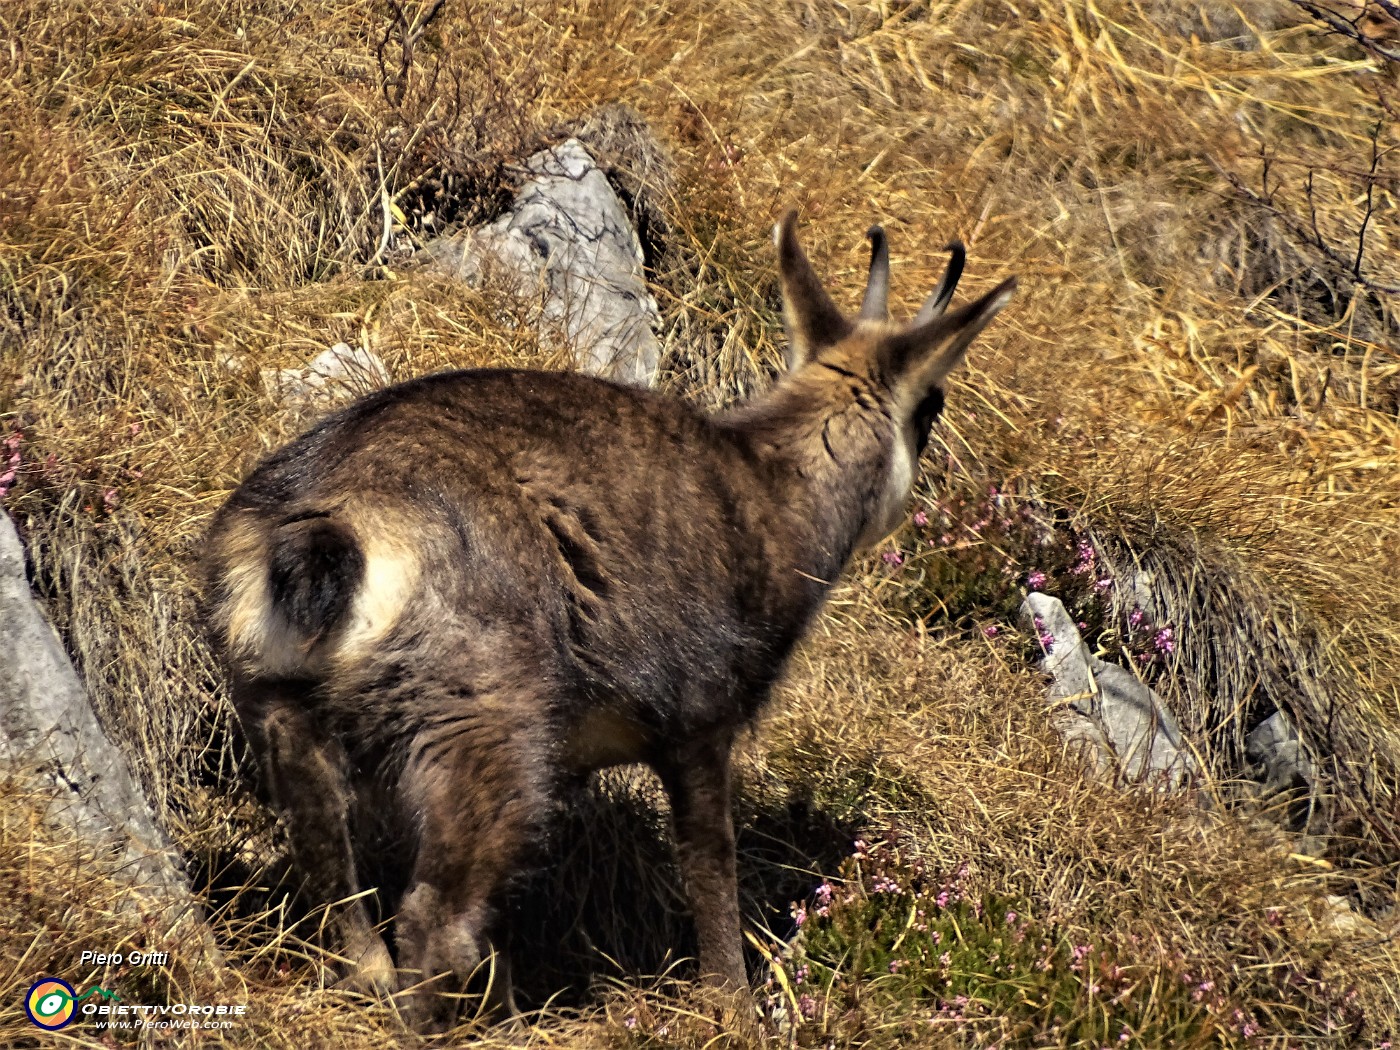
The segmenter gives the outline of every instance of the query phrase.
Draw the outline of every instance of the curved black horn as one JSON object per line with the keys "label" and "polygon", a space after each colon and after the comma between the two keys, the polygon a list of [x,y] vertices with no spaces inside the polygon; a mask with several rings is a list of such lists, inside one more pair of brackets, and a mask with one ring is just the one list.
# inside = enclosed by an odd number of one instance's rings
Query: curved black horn
{"label": "curved black horn", "polygon": [[888,244],[883,227],[873,224],[866,233],[871,245],[871,258],[868,280],[859,314],[859,319],[882,321],[888,319],[888,303],[890,272]]}
{"label": "curved black horn", "polygon": [[942,315],[951,301],[965,264],[966,250],[962,242],[955,240],[944,247],[951,255],[948,266],[939,285],[923,304],[911,323],[915,326],[926,323]]}

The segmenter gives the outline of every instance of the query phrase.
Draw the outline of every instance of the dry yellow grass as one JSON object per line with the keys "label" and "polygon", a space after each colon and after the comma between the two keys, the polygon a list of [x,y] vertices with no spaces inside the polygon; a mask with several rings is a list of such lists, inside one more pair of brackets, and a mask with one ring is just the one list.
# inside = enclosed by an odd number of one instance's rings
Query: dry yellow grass
{"label": "dry yellow grass", "polygon": [[[1087,0],[1029,7],[1001,0],[711,1],[448,4],[406,63],[386,6],[366,0],[217,4],[202,0],[108,0],[81,9],[11,0],[0,17],[0,437],[21,434],[18,484],[3,498],[32,551],[35,586],[172,835],[210,886],[230,971],[174,974],[180,989],[246,995],[254,1020],[217,1038],[232,1045],[407,1045],[385,1010],[321,990],[309,928],[275,891],[279,855],[265,815],[249,798],[216,672],[198,638],[188,568],[206,518],[254,458],[298,426],[262,390],[258,369],[299,363],[339,339],[375,350],[397,378],[476,363],[559,365],[516,326],[507,301],[414,272],[404,252],[430,231],[490,217],[508,199],[514,167],[537,146],[579,129],[648,220],[650,274],[665,317],[666,382],[701,403],[718,404],[756,386],[777,360],[778,320],[767,229],[781,208],[800,203],[814,258],[849,302],[861,281],[860,232],[877,220],[891,232],[898,295],[911,306],[936,279],[942,243],[956,234],[970,246],[969,293],[1019,273],[1023,293],[955,391],[929,471],[937,491],[976,492],[990,483],[1091,530],[1124,565],[1153,562],[1186,645],[1164,688],[1224,778],[1237,768],[1240,729],[1279,702],[1335,757],[1336,818],[1319,864],[1287,857],[1292,845],[1222,813],[1206,821],[1185,801],[1124,796],[1082,781],[1044,728],[1040,684],[1016,647],[898,615],[875,561],[856,573],[747,751],[742,806],[748,915],[775,925],[860,829],[898,822],[929,856],[970,863],[979,887],[1023,898],[1086,938],[1125,931],[1232,972],[1274,1021],[1275,1045],[1379,1040],[1400,1023],[1394,940],[1400,740],[1400,452],[1393,82],[1367,56],[1318,35],[1289,4],[1252,1],[1210,12],[1173,0]],[[556,871],[525,888],[519,917],[538,995],[589,975],[663,970],[685,937],[652,790],[619,777],[603,784],[561,831]],[[12,788],[2,796],[0,1042],[30,1039],[19,993],[42,971],[85,982],[73,945],[138,937],[95,866],[57,863],[79,848],[36,817],[43,804]],[[711,1037],[669,988],[599,1000],[580,989],[520,1040],[537,1045],[634,1045],[626,1016],[676,1016],[679,1046]],[[1362,1034],[1321,1031],[1258,981],[1293,963],[1354,984],[1369,1020]],[[1322,894],[1345,894],[1380,923],[1366,938],[1336,937]],[[384,238],[385,199],[407,219]],[[1259,935],[1272,908],[1289,936]],[[635,107],[652,134],[641,133],[616,103]]]}

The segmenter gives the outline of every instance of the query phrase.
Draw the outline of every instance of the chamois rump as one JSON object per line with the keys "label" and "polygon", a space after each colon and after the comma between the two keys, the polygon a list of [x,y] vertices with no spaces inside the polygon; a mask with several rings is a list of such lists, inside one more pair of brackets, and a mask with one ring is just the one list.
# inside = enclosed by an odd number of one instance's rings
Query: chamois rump
{"label": "chamois rump", "polygon": [[[794,211],[774,228],[789,349],[786,373],[765,393],[729,411],[709,415],[678,399],[578,374],[507,369],[452,371],[394,385],[358,400],[263,460],[215,515],[204,556],[206,620],[241,720],[309,893],[335,909],[350,985],[386,993],[415,984],[403,1002],[416,1026],[450,1025],[456,997],[490,953],[497,891],[527,860],[567,786],[597,768],[642,761],[655,770],[671,800],[679,863],[698,931],[700,974],[719,987],[744,988],[729,761],[735,734],[753,719],[853,553],[878,542],[899,523],[950,372],[1013,293],[1014,279],[949,313],[966,253],[957,243],[940,286],[908,324],[888,319],[889,253],[883,230],[872,226],[870,272],[859,315],[848,319],[829,297],[798,241]],[[415,840],[410,879],[395,920],[396,964],[361,895],[352,831],[366,806],[387,807]],[[508,978],[492,982],[497,1007],[513,1011]]]}

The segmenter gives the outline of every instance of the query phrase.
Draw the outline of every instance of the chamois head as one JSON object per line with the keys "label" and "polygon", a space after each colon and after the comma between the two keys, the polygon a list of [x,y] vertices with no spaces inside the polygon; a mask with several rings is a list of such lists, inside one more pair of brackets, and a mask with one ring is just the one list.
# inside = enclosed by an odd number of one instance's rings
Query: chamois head
{"label": "chamois head", "polygon": [[862,492],[862,518],[858,527],[857,549],[875,544],[897,526],[914,482],[918,460],[944,402],[946,378],[962,361],[970,343],[1009,301],[1017,283],[1011,277],[974,302],[947,312],[966,258],[962,243],[948,245],[952,257],[941,281],[909,322],[894,322],[888,317],[889,257],[886,235],[880,226],[870,227],[871,259],[868,279],[859,313],[852,319],[844,315],[829,296],[798,241],[796,211],[789,211],[775,227],[784,314],[789,341],[788,373],[774,394],[814,408],[809,447],[837,470],[863,472],[872,485]]}

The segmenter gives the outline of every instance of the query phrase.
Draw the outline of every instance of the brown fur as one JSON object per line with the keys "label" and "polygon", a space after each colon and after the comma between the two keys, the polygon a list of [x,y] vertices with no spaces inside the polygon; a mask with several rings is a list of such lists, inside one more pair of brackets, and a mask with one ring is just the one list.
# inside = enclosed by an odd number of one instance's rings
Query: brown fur
{"label": "brown fur", "polygon": [[[672,800],[681,864],[698,926],[701,972],[721,984],[744,984],[728,774],[732,738],[755,714],[852,553],[896,525],[949,370],[1009,297],[1013,282],[949,315],[933,300],[911,327],[886,321],[884,235],[872,230],[872,280],[859,319],[847,320],[828,297],[799,246],[791,214],[777,231],[792,370],[767,394],[732,412],[710,417],[675,399],[575,374],[489,369],[434,375],[375,393],[334,416],[263,461],[215,517],[206,558],[209,629],[234,684],[233,695],[311,890],[327,902],[359,894],[349,831],[356,799],[387,793],[416,834],[416,861],[396,925],[401,970],[457,991],[488,954],[493,902],[500,885],[523,864],[570,778],[606,765],[643,761],[657,770]],[[341,910],[341,929],[360,984],[388,987],[389,954],[361,903]],[[407,1001],[421,1024],[450,1022],[452,1001],[419,994]]]}

